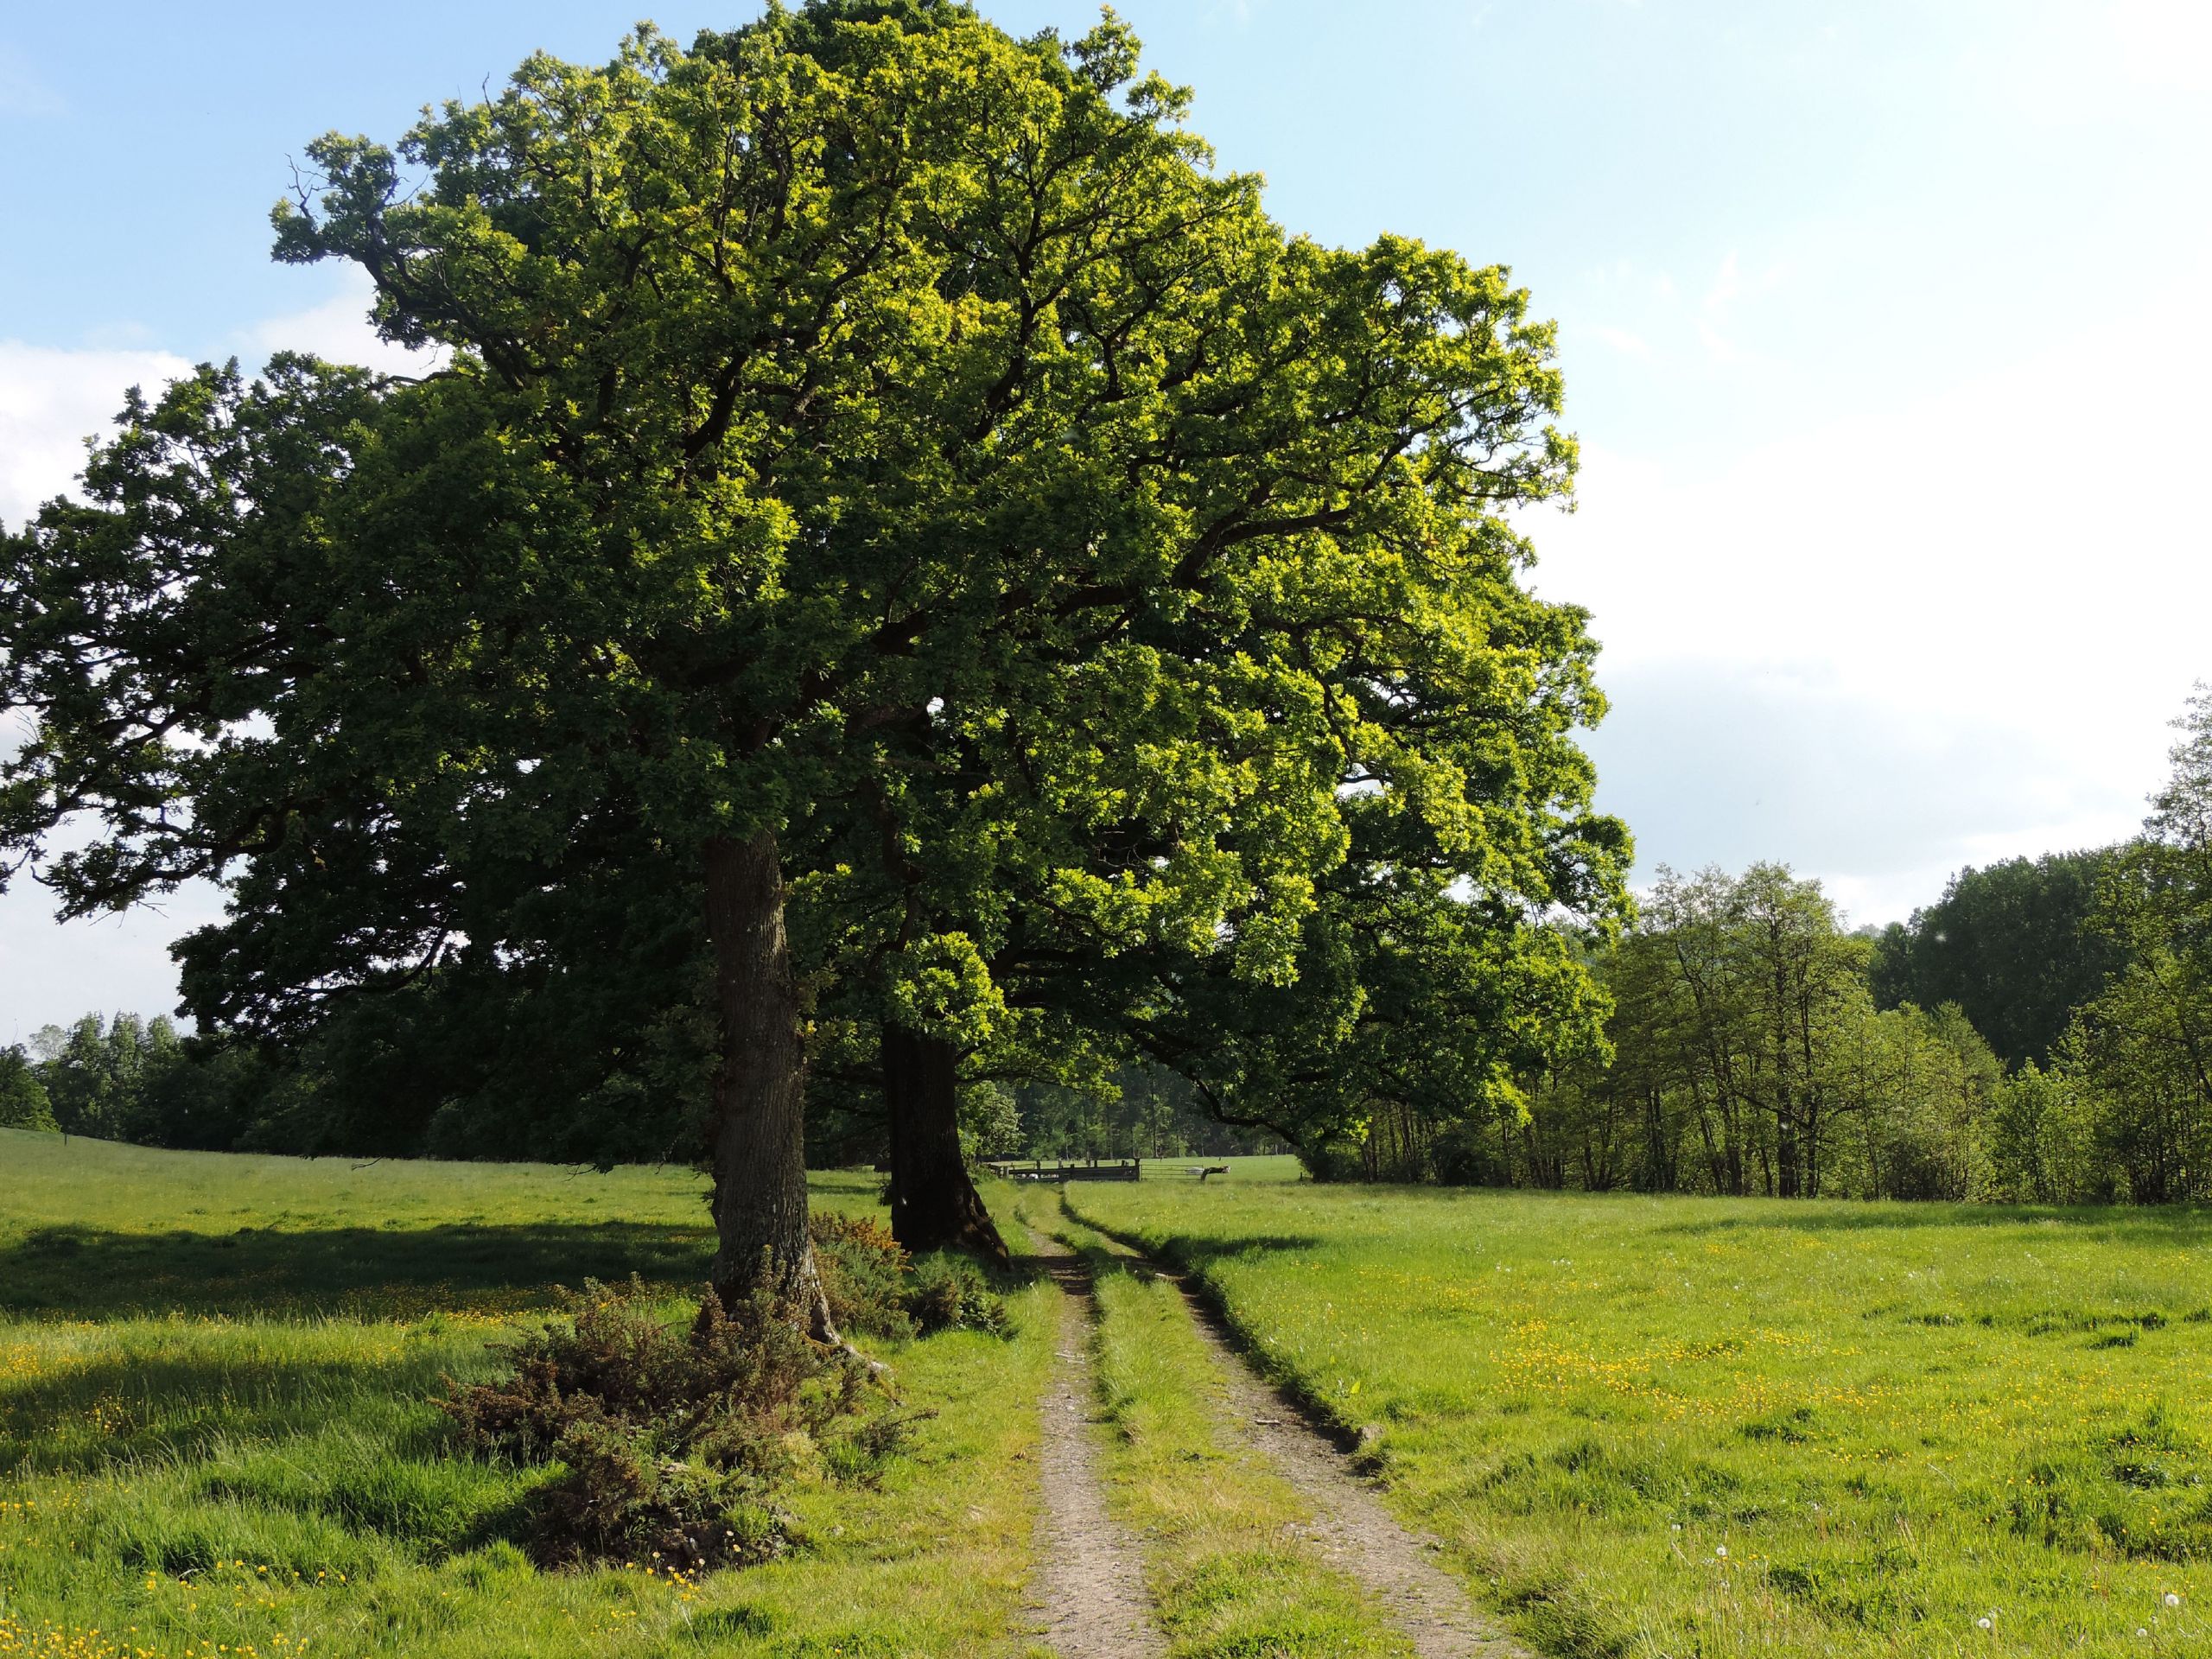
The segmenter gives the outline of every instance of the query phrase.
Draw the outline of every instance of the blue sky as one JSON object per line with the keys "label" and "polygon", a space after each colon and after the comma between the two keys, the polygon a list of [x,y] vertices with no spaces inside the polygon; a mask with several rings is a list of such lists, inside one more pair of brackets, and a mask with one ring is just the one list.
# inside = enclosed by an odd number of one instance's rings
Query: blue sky
{"label": "blue sky", "polygon": [[[1823,879],[1858,919],[1887,920],[1931,898],[1958,864],[2112,839],[2135,825],[2190,683],[2212,675],[2212,524],[2196,500],[2212,443],[2212,330],[2202,306],[2212,252],[2212,5],[2198,0],[1717,3],[1129,0],[1153,64],[1198,90],[1196,121],[1228,166],[1266,175],[1272,212],[1292,229],[1343,244],[1394,230],[1510,265],[1561,327],[1570,419],[1586,451],[1580,511],[1533,520],[1543,591],[1592,607],[1615,714],[1592,738],[1605,804],[1629,818],[1649,870],[1774,857]],[[61,488],[121,388],[212,356],[256,359],[279,344],[370,357],[361,293],[340,272],[270,264],[266,217],[306,139],[330,128],[394,137],[423,101],[474,95],[534,48],[601,60],[642,6],[388,3],[370,9],[92,3],[0,13],[0,519]],[[164,943],[213,905],[186,893],[157,914],[54,928],[36,891],[0,898],[0,1041],[91,1007],[158,1009],[174,999]],[[1011,30],[1089,26],[1090,6],[1011,0],[983,10]],[[677,38],[752,15],[743,4],[655,13]]]}

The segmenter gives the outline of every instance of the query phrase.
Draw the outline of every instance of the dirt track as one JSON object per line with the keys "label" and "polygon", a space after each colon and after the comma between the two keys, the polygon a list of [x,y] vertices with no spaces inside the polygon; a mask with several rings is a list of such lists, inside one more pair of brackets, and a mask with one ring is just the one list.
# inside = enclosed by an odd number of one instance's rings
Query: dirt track
{"label": "dirt track", "polygon": [[[1236,1436],[1276,1470],[1313,1511],[1300,1529],[1327,1561],[1368,1588],[1422,1659],[1533,1659],[1529,1652],[1477,1611],[1459,1580],[1437,1563],[1437,1542],[1406,1529],[1381,1503],[1375,1488],[1306,1416],[1257,1376],[1212,1313],[1173,1274],[1161,1274],[1179,1287],[1215,1363],[1223,1398]],[[1150,1659],[1165,1652],[1144,1587],[1141,1558],[1135,1541],[1109,1517],[1096,1465],[1091,1421],[1095,1396],[1089,1342],[1091,1309],[1090,1274],[1059,1242],[1033,1234],[1038,1255],[1063,1290],[1058,1360],[1046,1397],[1042,1459],[1045,1504],[1039,1583],[1046,1639],[1062,1659]]]}
{"label": "dirt track", "polygon": [[1300,1411],[1256,1376],[1211,1311],[1173,1274],[1164,1274],[1179,1287],[1219,1369],[1238,1433],[1268,1460],[1313,1510],[1313,1517],[1305,1529],[1329,1563],[1357,1580],[1375,1595],[1422,1659],[1530,1659],[1529,1652],[1476,1611],[1459,1581],[1436,1563],[1437,1543],[1405,1528],[1381,1503],[1372,1484],[1352,1470],[1346,1458]]}
{"label": "dirt track", "polygon": [[1049,1644],[1065,1659],[1152,1659],[1166,1650],[1154,1624],[1136,1544],[1109,1516],[1097,1473],[1090,1422],[1095,1395],[1090,1347],[1090,1290],[1089,1274],[1077,1258],[1055,1241],[1039,1238],[1036,1251],[1063,1292],[1055,1369],[1045,1395],[1041,1452],[1044,1513],[1039,1541],[1039,1614]]}

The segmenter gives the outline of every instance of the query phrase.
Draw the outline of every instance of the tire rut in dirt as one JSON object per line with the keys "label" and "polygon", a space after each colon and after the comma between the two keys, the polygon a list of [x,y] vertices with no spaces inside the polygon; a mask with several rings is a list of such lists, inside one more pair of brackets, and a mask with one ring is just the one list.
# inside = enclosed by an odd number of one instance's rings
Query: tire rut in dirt
{"label": "tire rut in dirt", "polygon": [[1358,1581],[1376,1597],[1421,1659],[1535,1659],[1533,1653],[1477,1611],[1460,1580],[1438,1563],[1438,1541],[1405,1527],[1382,1503],[1373,1484],[1357,1473],[1328,1436],[1301,1409],[1257,1376],[1219,1317],[1177,1274],[1152,1268],[1179,1291],[1220,1371],[1232,1421],[1245,1443],[1268,1459],[1313,1512],[1303,1530],[1326,1561]]}
{"label": "tire rut in dirt", "polygon": [[1063,1291],[1055,1367],[1045,1395],[1040,1457],[1044,1503],[1039,1539],[1039,1611],[1047,1643],[1062,1659],[1157,1659],[1166,1649],[1154,1621],[1140,1554],[1135,1544],[1107,1512],[1091,1427],[1095,1395],[1090,1343],[1092,1304],[1089,1274],[1078,1260],[1050,1241],[1039,1240],[1039,1261]]}

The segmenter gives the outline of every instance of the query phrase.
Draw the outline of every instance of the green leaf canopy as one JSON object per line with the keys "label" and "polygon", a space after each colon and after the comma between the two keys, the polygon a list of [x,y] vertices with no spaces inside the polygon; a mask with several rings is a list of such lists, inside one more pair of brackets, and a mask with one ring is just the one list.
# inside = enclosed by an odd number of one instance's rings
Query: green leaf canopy
{"label": "green leaf canopy", "polygon": [[[119,904],[198,874],[230,884],[232,918],[188,947],[188,986],[202,1017],[252,1026],[309,1017],[331,997],[438,969],[606,952],[608,970],[689,931],[715,963],[718,1283],[740,1294],[769,1261],[779,1288],[809,1295],[796,1126],[810,997],[785,935],[785,894],[821,906],[819,963],[881,963],[886,1016],[986,1043],[1009,992],[1098,1025],[1202,979],[1281,988],[1383,888],[1552,980],[1573,972],[1545,924],[1561,909],[1602,921],[1619,911],[1623,832],[1588,810],[1592,777],[1571,731],[1600,714],[1582,613],[1531,595],[1510,510],[1569,489],[1552,336],[1505,275],[1398,238],[1344,251],[1286,237],[1184,126],[1185,94],[1135,72],[1135,42],[1113,21],[1076,42],[1013,40],[955,5],[813,5],[683,48],[644,31],[601,69],[531,58],[497,99],[428,114],[396,149],[332,136],[310,147],[322,184],[276,213],[279,257],[353,259],[372,276],[386,336],[447,350],[446,367],[412,384],[282,358],[257,384],[215,369],[129,409],[87,474],[89,505],[55,505],[10,541],[0,594],[1,695],[40,723],[6,770],[0,836],[28,851],[79,812],[106,832],[44,870],[76,911]],[[1065,995],[1070,957],[1147,964],[1135,975]],[[1572,1026],[1576,996],[1548,994],[1497,1016]]]}

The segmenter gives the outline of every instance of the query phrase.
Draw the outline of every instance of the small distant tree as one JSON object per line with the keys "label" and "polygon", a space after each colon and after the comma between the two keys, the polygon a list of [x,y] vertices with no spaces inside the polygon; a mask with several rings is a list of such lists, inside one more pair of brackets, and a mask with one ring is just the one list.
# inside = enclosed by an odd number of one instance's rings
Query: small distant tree
{"label": "small distant tree", "polygon": [[0,1128],[52,1131],[58,1128],[48,1096],[29,1055],[21,1046],[0,1048]]}
{"label": "small distant tree", "polygon": [[2095,924],[2126,963],[2105,990],[2082,1009],[2068,1039],[2063,1065],[2097,1102],[2100,1146],[2138,1203],[2198,1200],[2212,1196],[2212,690],[2200,686],[2176,725],[2183,735],[2172,750],[2170,779],[2154,796],[2142,836],[2120,851],[2100,887]]}

